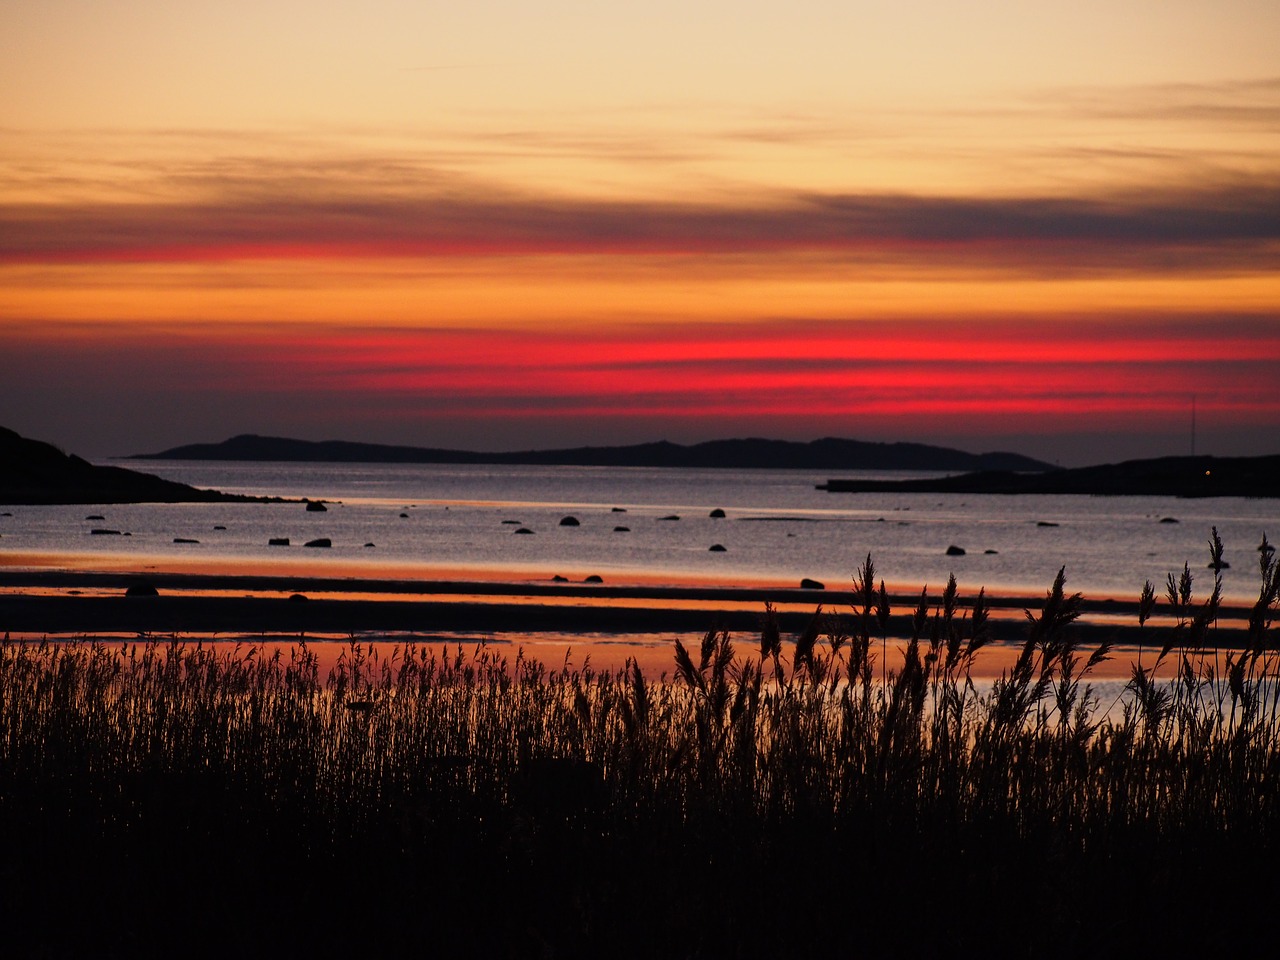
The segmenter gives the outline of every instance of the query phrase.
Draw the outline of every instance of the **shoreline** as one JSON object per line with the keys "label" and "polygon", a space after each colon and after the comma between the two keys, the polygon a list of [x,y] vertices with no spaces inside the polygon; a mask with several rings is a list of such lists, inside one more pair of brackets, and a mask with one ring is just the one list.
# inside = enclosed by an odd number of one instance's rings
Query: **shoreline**
{"label": "shoreline", "polygon": [[[0,569],[0,634],[16,640],[173,638],[263,642],[343,642],[493,643],[538,648],[537,656],[550,664],[572,651],[578,663],[585,651],[599,667],[620,667],[628,657],[640,660],[647,673],[670,670],[673,639],[699,637],[710,631],[728,631],[744,656],[754,655],[767,602],[774,606],[783,638],[790,641],[805,629],[819,606],[843,633],[856,628],[853,591],[751,586],[673,585],[511,581],[363,579],[302,576]],[[1137,625],[1137,602],[1084,599],[1082,616],[1074,626],[1087,647],[1109,641],[1118,650],[1106,677],[1127,678],[1133,650],[1161,643],[1171,623],[1163,600],[1145,629]],[[1045,597],[1039,596],[987,596],[993,642],[984,652],[989,673],[997,674],[1026,637],[1025,610],[1038,611]],[[887,644],[901,644],[909,635],[920,592],[892,593]],[[1213,640],[1223,650],[1241,645],[1248,608],[1223,606]],[[126,589],[144,580],[156,588],[157,596],[125,596]],[[961,592],[960,615],[971,609],[975,594]],[[933,608],[940,599],[936,590],[928,594]]]}

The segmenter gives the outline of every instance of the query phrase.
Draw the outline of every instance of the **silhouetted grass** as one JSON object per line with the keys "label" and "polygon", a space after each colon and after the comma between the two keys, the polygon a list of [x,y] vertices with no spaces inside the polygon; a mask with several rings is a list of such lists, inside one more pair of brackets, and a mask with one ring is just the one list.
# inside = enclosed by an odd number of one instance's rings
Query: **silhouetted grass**
{"label": "silhouetted grass", "polygon": [[[1280,573],[1265,537],[1259,552],[1261,585],[1244,648],[1217,650],[1213,630],[1221,583],[1197,598],[1189,569],[1169,578],[1164,602],[1176,625],[1150,634],[1120,701],[1099,703],[1088,677],[1108,648],[1083,649],[1072,627],[1082,604],[1060,573],[1035,612],[1013,666],[989,685],[974,680],[974,659],[989,639],[985,594],[964,600],[953,578],[936,603],[922,593],[907,638],[886,637],[890,603],[869,556],[854,579],[859,602],[851,612],[816,612],[806,630],[785,644],[770,608],[749,651],[714,631],[693,651],[676,642],[674,676],[649,682],[632,663],[614,673],[500,657],[494,650],[350,646],[325,678],[305,643],[284,654],[183,642],[6,644],[0,647],[0,881],[8,956],[282,955],[769,957],[967,953],[1050,956],[1269,944],[1280,825],[1280,682],[1273,622],[1280,604]],[[1143,630],[1160,603],[1147,583],[1138,608]],[[904,648],[900,667],[888,668],[889,643]]]}

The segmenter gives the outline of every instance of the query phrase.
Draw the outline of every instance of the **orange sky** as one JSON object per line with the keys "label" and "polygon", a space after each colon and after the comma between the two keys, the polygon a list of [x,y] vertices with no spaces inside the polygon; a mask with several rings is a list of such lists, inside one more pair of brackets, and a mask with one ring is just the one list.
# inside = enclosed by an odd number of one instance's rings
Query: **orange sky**
{"label": "orange sky", "polygon": [[89,456],[124,454],[249,432],[491,450],[757,434],[803,440],[828,435],[1017,450],[1068,464],[1187,451],[1194,397],[1199,451],[1237,455],[1280,451],[1280,81],[1273,62],[1280,10],[1237,0],[1212,7],[1192,2],[973,4],[653,4],[634,12],[556,1],[537,9],[493,0],[446,13],[410,3],[125,3],[97,6],[16,1],[0,48],[0,423]]}

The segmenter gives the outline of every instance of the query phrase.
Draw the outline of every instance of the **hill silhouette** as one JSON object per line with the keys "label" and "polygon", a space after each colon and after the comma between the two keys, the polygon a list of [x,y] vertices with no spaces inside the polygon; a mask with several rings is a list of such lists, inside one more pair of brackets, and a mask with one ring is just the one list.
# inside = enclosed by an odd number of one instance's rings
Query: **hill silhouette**
{"label": "hill silhouette", "polygon": [[753,438],[718,440],[686,446],[665,441],[634,445],[503,452],[482,452],[337,441],[310,441],[245,434],[217,443],[179,446],[158,453],[133,455],[133,459],[415,463],[675,467],[758,469],[977,471],[981,470],[1042,471],[1055,469],[1052,465],[1017,454],[1001,452],[974,454],[954,449],[914,443],[879,443],[829,437],[806,443]]}
{"label": "hill silhouette", "polygon": [[79,457],[66,454],[52,444],[23,437],[9,429],[0,427],[0,503],[11,505],[56,504],[161,503],[251,501],[262,499],[197,488],[120,467],[93,465]]}

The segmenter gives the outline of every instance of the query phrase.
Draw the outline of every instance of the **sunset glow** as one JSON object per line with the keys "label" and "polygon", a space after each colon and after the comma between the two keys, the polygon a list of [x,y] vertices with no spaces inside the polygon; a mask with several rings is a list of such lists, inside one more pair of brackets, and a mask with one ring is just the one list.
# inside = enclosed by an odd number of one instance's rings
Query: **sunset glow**
{"label": "sunset glow", "polygon": [[391,1],[364,5],[126,3],[123,16],[25,0],[0,44],[0,351],[5,357],[0,423],[90,456],[119,455],[246,432],[489,450],[756,435],[802,440],[827,435],[1017,450],[1070,464],[1186,451],[1193,403],[1202,453],[1271,453],[1280,448],[1280,87],[1273,60],[1280,14],[1253,4],[1031,4],[1015,15],[1001,5],[915,5],[915,18],[883,4],[707,5],[696,18],[662,3],[640,14],[555,4],[537,14],[499,1],[445,14]]}

